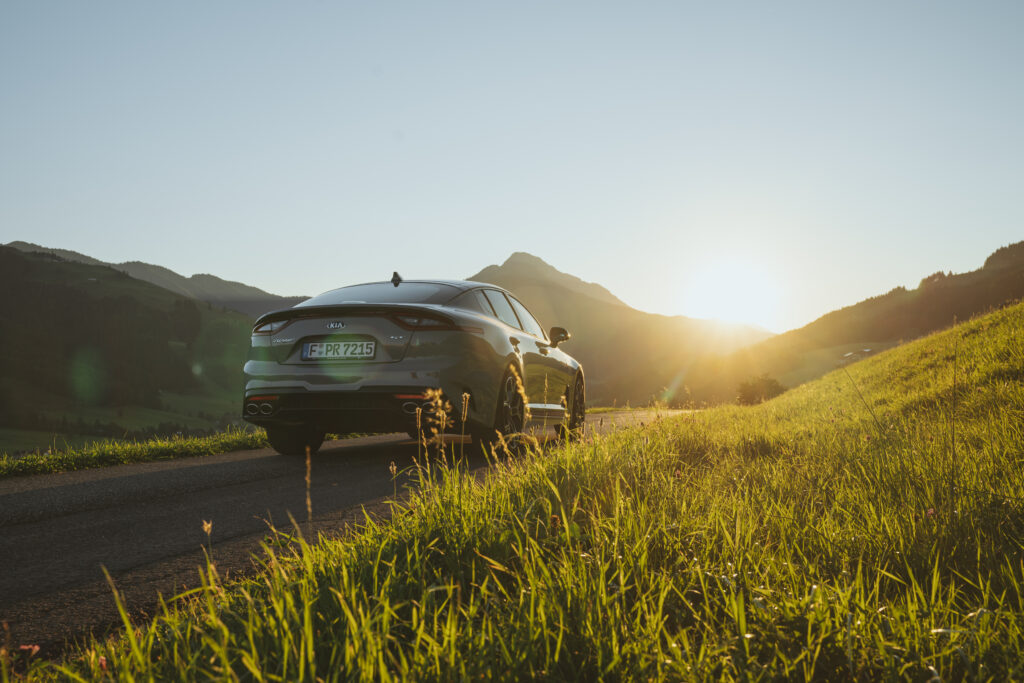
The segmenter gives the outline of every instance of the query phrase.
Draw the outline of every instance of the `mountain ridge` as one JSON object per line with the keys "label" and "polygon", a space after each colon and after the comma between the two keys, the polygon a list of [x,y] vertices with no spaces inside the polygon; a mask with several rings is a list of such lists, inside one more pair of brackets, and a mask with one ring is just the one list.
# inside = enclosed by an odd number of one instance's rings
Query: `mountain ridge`
{"label": "mountain ridge", "polygon": [[498,272],[503,277],[508,277],[513,273],[519,277],[528,276],[559,279],[563,286],[599,300],[623,306],[628,306],[600,284],[585,281],[580,278],[558,270],[539,257],[525,252],[514,252],[500,265],[489,265],[473,276],[466,278],[472,281],[489,282],[489,278],[494,277]]}
{"label": "mountain ridge", "polygon": [[586,377],[588,401],[592,404],[644,404],[663,397],[676,378],[667,368],[684,362],[688,358],[710,354],[716,350],[735,350],[771,336],[769,332],[748,326],[676,316],[667,316],[639,311],[628,306],[603,287],[558,270],[538,257],[518,251],[500,266],[490,265],[467,279],[500,286],[514,293],[545,326],[557,325],[567,328],[574,337],[565,343],[566,351],[582,363]]}
{"label": "mountain ridge", "polygon": [[[677,404],[691,400],[714,402],[734,399],[738,383],[769,373],[790,387],[821,375],[850,355],[885,349],[1024,295],[1024,241],[997,248],[977,270],[959,274],[937,272],[922,279],[917,289],[900,287],[828,313],[802,327],[775,335],[760,327],[644,312],[630,307],[603,286],[559,270],[541,258],[522,251],[513,252],[501,265],[489,265],[467,279],[499,285],[515,293],[545,325],[561,325],[575,335],[566,345],[569,352],[583,363],[588,376],[588,393],[598,403],[624,402],[645,403],[656,397]],[[10,248],[83,264],[105,266],[178,294],[254,315],[302,301],[300,297],[280,297],[251,286],[202,273],[186,278],[165,267],[134,261],[112,265],[70,250],[47,248],[25,242],[11,242]]]}
{"label": "mountain ridge", "polygon": [[125,273],[134,278],[154,284],[177,294],[247,314],[254,317],[274,309],[290,307],[309,297],[279,296],[247,284],[223,279],[211,274],[201,273],[186,277],[164,266],[137,261],[129,261],[121,263],[110,263],[70,250],[47,247],[23,241],[12,241],[5,246],[25,252],[49,254],[67,261],[93,265],[108,266]]}

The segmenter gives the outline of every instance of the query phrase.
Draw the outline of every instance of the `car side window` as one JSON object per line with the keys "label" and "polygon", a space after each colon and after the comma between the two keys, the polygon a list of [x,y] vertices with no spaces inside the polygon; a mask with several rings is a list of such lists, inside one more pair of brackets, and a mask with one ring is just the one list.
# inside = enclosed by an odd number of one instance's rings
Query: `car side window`
{"label": "car side window", "polygon": [[494,316],[493,310],[484,298],[479,290],[473,290],[462,294],[454,299],[450,305],[460,308],[484,314],[488,316]]}
{"label": "car side window", "polygon": [[495,317],[496,315],[493,308],[485,296],[483,290],[473,290],[471,293],[477,300],[484,314],[491,317]]}
{"label": "car side window", "polygon": [[522,323],[525,331],[530,334],[541,339],[546,340],[546,336],[542,327],[538,321],[533,317],[523,304],[514,297],[509,296],[508,298],[514,308],[519,319]]}
{"label": "car side window", "polygon": [[510,326],[518,329],[522,328],[511,305],[502,293],[494,290],[484,290],[484,294],[492,306],[499,320]]}

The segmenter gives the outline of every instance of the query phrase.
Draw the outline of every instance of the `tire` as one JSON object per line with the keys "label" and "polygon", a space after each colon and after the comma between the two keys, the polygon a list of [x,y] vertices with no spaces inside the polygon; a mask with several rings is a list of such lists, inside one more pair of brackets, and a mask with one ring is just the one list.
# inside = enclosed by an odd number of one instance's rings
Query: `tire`
{"label": "tire", "polygon": [[574,384],[569,409],[569,415],[566,423],[563,429],[563,435],[566,440],[578,440],[582,438],[585,430],[586,409],[585,408],[585,384],[582,374],[577,374]]}
{"label": "tire", "polygon": [[521,379],[518,372],[515,368],[510,367],[503,379],[499,391],[498,418],[495,425],[497,431],[504,436],[509,436],[522,433],[525,427],[525,415],[526,407],[523,392]]}
{"label": "tire", "polygon": [[266,430],[269,443],[280,454],[290,456],[305,456],[307,446],[311,455],[316,454],[324,441],[325,433],[309,426],[301,427],[267,427]]}
{"label": "tire", "polygon": [[498,400],[496,408],[494,421],[490,428],[476,428],[471,431],[474,442],[484,446],[488,446],[498,441],[498,435],[517,442],[525,427],[525,403],[521,390],[522,385],[518,371],[511,365],[504,374],[498,389]]}

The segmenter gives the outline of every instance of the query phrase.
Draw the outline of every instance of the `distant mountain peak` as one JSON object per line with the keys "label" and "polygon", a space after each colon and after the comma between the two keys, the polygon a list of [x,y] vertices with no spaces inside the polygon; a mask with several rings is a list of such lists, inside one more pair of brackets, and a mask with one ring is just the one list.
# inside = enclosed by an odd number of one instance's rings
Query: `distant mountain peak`
{"label": "distant mountain peak", "polygon": [[501,265],[490,265],[468,279],[504,286],[514,291],[517,284],[556,285],[607,303],[623,306],[627,305],[598,283],[587,282],[575,276],[560,271],[535,255],[520,251],[512,253]]}
{"label": "distant mountain peak", "polygon": [[502,265],[504,266],[517,265],[531,265],[540,266],[556,270],[555,268],[539,257],[526,252],[517,251],[511,254]]}

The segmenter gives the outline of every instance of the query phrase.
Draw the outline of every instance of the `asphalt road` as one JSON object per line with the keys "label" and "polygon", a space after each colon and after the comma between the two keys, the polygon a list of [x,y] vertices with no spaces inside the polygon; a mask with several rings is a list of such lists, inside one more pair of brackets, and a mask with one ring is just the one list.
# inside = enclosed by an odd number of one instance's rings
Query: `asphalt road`
{"label": "asphalt road", "polygon": [[[291,519],[306,521],[305,461],[263,449],[218,455],[0,480],[0,621],[8,621],[15,643],[41,644],[52,654],[61,650],[64,639],[77,637],[89,630],[101,631],[116,623],[113,599],[102,570],[105,566],[134,610],[143,614],[155,603],[158,592],[168,596],[198,583],[197,567],[203,564],[203,547],[212,544],[214,558],[221,572],[251,572],[251,554],[268,533],[268,523],[290,531]],[[364,510],[386,515],[387,501],[407,486],[418,446],[404,435],[383,435],[328,442],[312,460],[311,493],[313,520],[308,533],[341,533],[344,527],[363,518]],[[588,428],[600,431],[651,420],[655,415],[647,410],[588,415]],[[486,460],[467,445],[466,452],[470,469],[486,468]],[[203,530],[203,521],[213,522],[209,540]],[[389,470],[392,461],[401,472],[395,480]]]}

